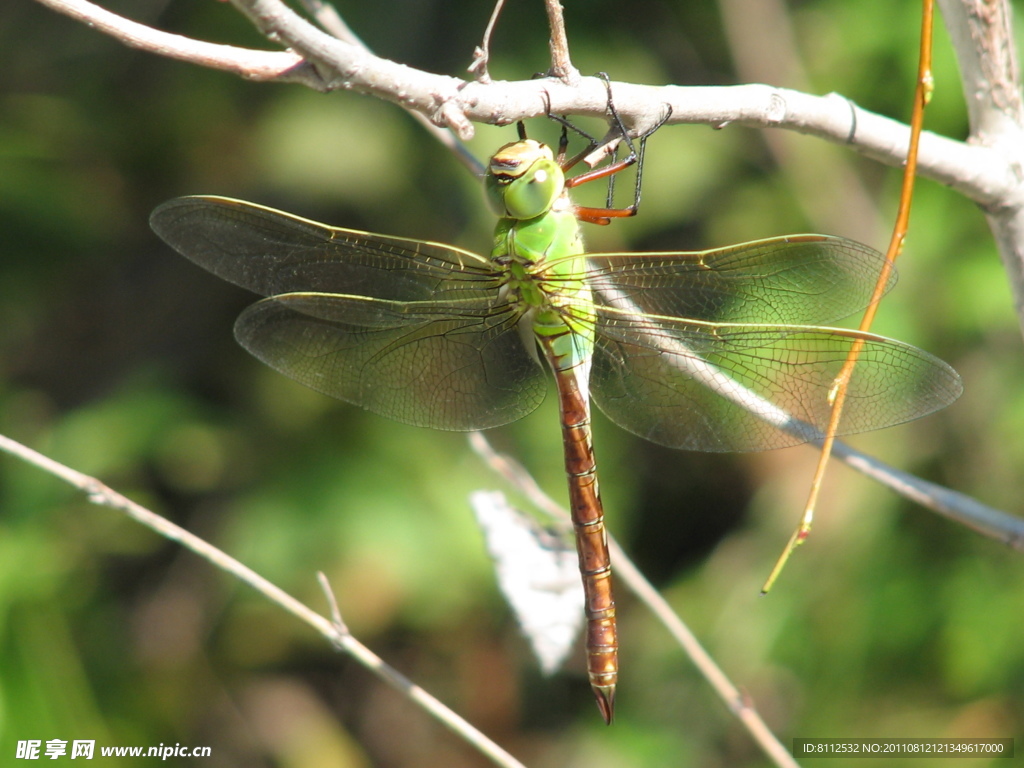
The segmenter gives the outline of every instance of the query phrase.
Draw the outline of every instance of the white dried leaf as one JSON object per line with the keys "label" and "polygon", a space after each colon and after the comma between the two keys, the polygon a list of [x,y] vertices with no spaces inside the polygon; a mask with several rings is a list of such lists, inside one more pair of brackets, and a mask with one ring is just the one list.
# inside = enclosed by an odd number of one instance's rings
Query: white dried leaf
{"label": "white dried leaf", "polygon": [[501,492],[478,491],[469,496],[475,515],[484,535],[487,548],[494,562],[500,589],[509,603],[545,674],[551,674],[559,668],[572,648],[584,619],[584,600],[577,555],[572,543],[542,527],[532,518],[511,506]]}

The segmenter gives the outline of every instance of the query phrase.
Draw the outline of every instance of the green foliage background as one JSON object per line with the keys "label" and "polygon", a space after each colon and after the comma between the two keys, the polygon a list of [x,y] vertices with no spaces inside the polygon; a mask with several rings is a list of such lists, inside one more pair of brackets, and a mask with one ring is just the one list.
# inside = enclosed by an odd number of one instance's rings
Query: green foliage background
{"label": "green foliage background", "polygon": [[[0,431],[103,481],[213,542],[314,607],[324,608],[314,572],[327,573],[354,634],[532,766],[760,766],[768,763],[647,612],[620,589],[623,677],[615,726],[601,724],[576,655],[564,676],[541,678],[499,595],[466,499],[472,489],[502,487],[458,436],[400,426],[305,390],[250,359],[231,339],[232,318],[254,298],[197,269],[164,246],[146,227],[149,210],[182,193],[214,193],[251,200],[342,225],[487,249],[491,222],[476,181],[397,108],[345,92],[325,97],[294,86],[257,84],[137,52],[29,1],[0,8]],[[892,495],[838,464],[831,470],[816,529],[767,600],[757,592],[799,513],[815,456],[806,448],[740,457],[673,453],[633,438],[598,418],[596,440],[611,528],[787,744],[792,737],[1016,737],[1024,750],[1024,558]],[[87,738],[105,745],[212,745],[211,766],[474,766],[486,763],[417,709],[279,610],[188,553],[12,458],[0,458],[0,762],[9,765],[18,739]],[[1019,510],[1024,447],[1024,349],[997,254],[976,206],[934,183],[920,183],[899,287],[884,304],[878,329],[942,355],[964,375],[967,393],[954,407],[921,422],[856,439],[854,444],[902,468],[1009,510]],[[814,157],[812,174],[776,162],[757,130],[672,126],[651,139],[642,216],[591,235],[594,248],[689,249],[824,227],[800,206],[809,196],[849,227],[841,233],[883,247],[886,235],[845,217],[848,190],[835,182],[837,163],[849,163],[887,225],[894,215],[898,174],[806,137],[787,137],[796,158]],[[583,70],[646,83],[721,84],[737,83],[715,2],[565,3],[574,62]],[[814,92],[837,91],[869,109],[906,119],[916,59],[917,3],[803,0],[788,7]],[[338,4],[345,19],[378,54],[433,71],[461,76],[490,13],[490,2],[383,0]],[[217,42],[267,47],[228,4],[121,1],[107,6],[158,27]],[[511,3],[497,29],[493,75],[518,80],[547,67],[547,32],[541,3]],[[491,438],[526,464],[557,499],[564,495],[554,403]],[[937,36],[937,92],[927,126],[958,138],[967,132],[955,65],[942,29]],[[471,148],[481,159],[514,135],[513,129],[481,126]]]}

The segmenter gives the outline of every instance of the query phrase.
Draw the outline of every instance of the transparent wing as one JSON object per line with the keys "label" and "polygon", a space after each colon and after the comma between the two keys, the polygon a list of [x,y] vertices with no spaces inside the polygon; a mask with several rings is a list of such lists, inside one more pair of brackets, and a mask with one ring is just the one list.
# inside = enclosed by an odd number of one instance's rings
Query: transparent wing
{"label": "transparent wing", "polygon": [[[847,239],[818,235],[798,235],[750,242],[708,251],[629,254],[588,254],[587,281],[595,291],[598,300],[625,311],[716,322],[816,325],[830,323],[866,307],[886,257],[869,247]],[[890,289],[895,282],[895,275],[888,281]]]}
{"label": "transparent wing", "polygon": [[455,300],[495,290],[501,278],[483,257],[447,245],[336,228],[251,203],[219,197],[195,196],[173,199],[156,208],[150,218],[151,227],[168,244],[190,260],[222,278],[265,296],[304,291],[360,295],[399,301],[415,301],[446,298]]}
{"label": "transparent wing", "polygon": [[236,338],[254,356],[280,372],[320,392],[363,407],[382,416],[412,425],[449,430],[486,429],[511,422],[533,411],[544,398],[546,382],[541,366],[524,344],[518,329],[519,316],[507,308],[496,310],[480,299],[452,303],[391,301],[364,297],[304,292],[274,296],[248,307],[234,325]]}
{"label": "transparent wing", "polygon": [[753,451],[793,445],[815,439],[826,427],[830,414],[828,392],[855,338],[864,342],[845,403],[839,434],[849,434],[878,429],[916,419],[950,404],[962,393],[961,379],[951,367],[921,349],[882,337],[846,330],[804,326],[753,325],[737,326],[699,324],[682,319],[623,316],[603,308],[599,316],[591,388],[595,403],[618,425],[648,440],[674,448],[709,451]]}

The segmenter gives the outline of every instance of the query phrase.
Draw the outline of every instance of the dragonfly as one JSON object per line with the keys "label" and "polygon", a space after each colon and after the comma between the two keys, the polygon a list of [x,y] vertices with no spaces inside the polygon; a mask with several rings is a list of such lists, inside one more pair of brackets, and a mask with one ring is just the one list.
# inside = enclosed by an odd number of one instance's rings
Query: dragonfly
{"label": "dragonfly", "polygon": [[571,512],[585,594],[587,672],[603,719],[610,724],[614,712],[618,645],[611,569],[591,431],[591,398],[615,424],[645,439],[680,450],[756,451],[820,440],[831,411],[829,392],[854,340],[863,343],[847,397],[841,435],[901,424],[944,407],[960,396],[961,380],[950,366],[921,349],[895,340],[826,325],[865,307],[885,258],[872,248],[844,238],[813,234],[771,238],[698,252],[586,253],[579,222],[603,223],[636,210],[574,206],[568,190],[579,183],[615,173],[632,159],[570,177],[563,141],[555,150],[522,134],[491,157],[484,176],[485,196],[498,218],[489,256],[435,242],[334,227],[245,201],[213,196],[188,196],[167,201],[152,212],[151,227],[166,243],[192,261],[223,279],[266,297],[245,309],[233,327],[237,341],[259,360],[308,387],[402,423],[443,430],[484,430],[516,421],[535,410],[545,396],[550,371],[557,391]]}

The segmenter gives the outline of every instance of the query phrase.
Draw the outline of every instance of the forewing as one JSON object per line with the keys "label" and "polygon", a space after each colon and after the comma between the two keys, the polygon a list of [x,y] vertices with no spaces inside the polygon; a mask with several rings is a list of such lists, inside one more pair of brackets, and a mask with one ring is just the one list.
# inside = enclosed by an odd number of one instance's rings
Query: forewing
{"label": "forewing", "polygon": [[[818,235],[798,235],[750,242],[710,251],[631,254],[588,254],[588,282],[594,290],[597,300],[626,312],[643,313],[721,323],[799,324],[806,325],[826,324],[850,315],[867,305],[880,272],[886,261],[882,254],[869,247],[847,239]],[[896,282],[892,275],[888,288]]]}
{"label": "forewing", "polygon": [[328,292],[400,301],[455,299],[495,290],[500,280],[485,258],[472,253],[440,244],[337,228],[243,201],[206,196],[176,198],[154,209],[150,219],[151,228],[168,244],[190,260],[222,278],[265,296],[302,291]]}
{"label": "forewing", "polygon": [[829,391],[855,339],[863,343],[847,396],[838,434],[850,434],[887,427],[921,417],[953,402],[963,391],[959,377],[951,367],[923,350],[887,338],[840,329],[788,326],[711,326],[664,318],[628,318],[605,312],[600,316],[590,388],[596,404],[618,425],[642,437],[673,448],[709,451],[750,451],[790,446],[819,438],[830,418]]}
{"label": "forewing", "polygon": [[442,305],[435,302],[399,302],[353,296],[304,292],[275,296],[252,305],[241,314],[235,326],[236,339],[258,359],[306,386],[406,424],[449,430],[474,430],[498,426],[515,420],[534,410],[544,397],[545,379],[539,363],[525,348],[517,328],[518,316],[507,308],[494,311],[481,301],[470,300]]}

